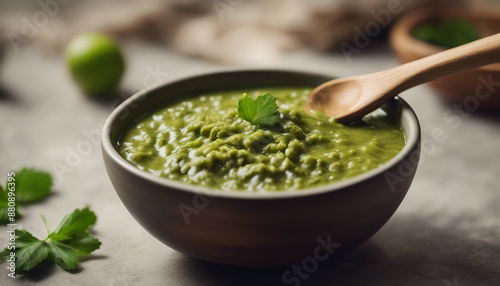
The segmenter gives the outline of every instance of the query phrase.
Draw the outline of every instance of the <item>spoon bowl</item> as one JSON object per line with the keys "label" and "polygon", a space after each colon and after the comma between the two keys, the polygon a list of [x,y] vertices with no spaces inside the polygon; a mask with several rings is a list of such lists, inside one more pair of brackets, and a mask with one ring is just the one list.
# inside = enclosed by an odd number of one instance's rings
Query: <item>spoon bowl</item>
{"label": "spoon bowl", "polygon": [[342,78],[340,79],[333,80],[319,86],[312,92],[316,96],[309,96],[306,104],[308,105],[310,109],[317,110],[322,110],[328,114],[335,114],[340,115],[345,111],[355,107],[361,96],[363,88],[355,78]]}

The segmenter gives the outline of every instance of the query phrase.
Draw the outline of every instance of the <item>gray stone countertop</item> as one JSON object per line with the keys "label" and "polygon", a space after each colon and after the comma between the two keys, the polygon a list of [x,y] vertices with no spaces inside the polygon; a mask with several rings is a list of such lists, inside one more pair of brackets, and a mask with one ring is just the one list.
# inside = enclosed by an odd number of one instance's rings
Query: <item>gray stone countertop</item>
{"label": "gray stone countertop", "polygon": [[[92,134],[99,132],[101,123],[112,110],[113,103],[92,101],[82,96],[69,77],[61,58],[44,54],[31,48],[22,48],[18,53],[8,52],[0,69],[0,181],[4,182],[8,171],[25,166],[33,166],[50,171],[55,178],[54,194],[42,202],[22,208],[23,217],[18,224],[40,238],[45,235],[45,227],[39,215],[43,213],[52,227],[74,209],[88,205],[99,215],[94,234],[102,241],[102,247],[80,263],[76,272],[66,272],[54,266],[15,279],[7,278],[6,263],[1,264],[0,285],[281,285],[285,285],[281,279],[284,269],[247,269],[218,265],[192,259],[167,247],[148,234],[129,214],[118,198],[106,174],[99,144]],[[421,120],[423,145],[422,159],[415,179],[403,203],[386,225],[370,240],[342,258],[322,263],[300,285],[500,285],[500,116],[467,111],[458,114],[452,105],[442,103],[428,87],[422,85],[401,94],[415,110]],[[125,49],[128,61],[128,69],[122,85],[128,94],[142,86],[155,83],[154,70],[159,81],[222,68],[201,60],[186,58],[160,47],[129,43]],[[298,52],[285,55],[274,67],[300,69],[344,76],[367,73],[397,65],[395,57],[384,48],[368,50],[353,57],[349,64],[341,54],[318,54]],[[68,163],[67,155],[79,148],[87,148],[84,154]],[[0,227],[0,245],[5,245],[7,240],[6,227]],[[431,135],[437,130],[443,132],[446,139],[436,142]],[[70,167],[57,174],[54,167],[59,163]]]}

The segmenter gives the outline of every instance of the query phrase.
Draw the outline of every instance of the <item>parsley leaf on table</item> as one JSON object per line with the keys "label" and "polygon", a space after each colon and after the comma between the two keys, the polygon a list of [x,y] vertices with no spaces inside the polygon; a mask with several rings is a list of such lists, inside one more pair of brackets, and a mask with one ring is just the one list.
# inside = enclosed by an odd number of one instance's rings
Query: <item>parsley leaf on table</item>
{"label": "parsley leaf on table", "polygon": [[272,96],[270,93],[266,93],[257,97],[255,100],[251,98],[245,93],[238,103],[238,112],[240,117],[245,120],[255,125],[274,125],[280,121],[280,115],[278,111],[278,107],[276,104],[276,97]]}
{"label": "parsley leaf on table", "polygon": [[[28,232],[23,230],[16,230],[16,249],[15,253],[16,263],[16,274],[21,274],[33,268],[48,257],[50,251],[48,245],[34,237]],[[0,252],[0,256],[4,258],[10,257],[10,252],[6,248],[4,251]]]}
{"label": "parsley leaf on table", "polygon": [[8,211],[8,197],[7,192],[3,190],[2,186],[0,184],[0,224],[6,224],[9,222]]}
{"label": "parsley leaf on table", "polygon": [[22,203],[30,203],[38,201],[44,198],[49,195],[52,184],[52,179],[49,173],[41,171],[36,170],[32,168],[24,168],[16,172],[16,201]]}
{"label": "parsley leaf on table", "polygon": [[15,252],[16,264],[16,274],[22,274],[30,270],[35,267],[44,260],[55,261],[63,270],[72,270],[76,269],[80,257],[89,254],[99,248],[101,244],[99,240],[88,233],[89,228],[96,223],[97,216],[87,207],[83,209],[77,209],[72,213],[65,216],[53,232],[51,231],[46,223],[48,235],[44,240],[40,240],[24,230],[16,230],[16,247],[14,251],[7,248],[0,252],[0,258],[5,259],[9,258],[11,252]]}
{"label": "parsley leaf on table", "polygon": [[[1,185],[0,188],[0,224],[5,225],[11,222],[11,216],[10,218],[8,214],[9,212],[9,198],[8,191],[7,189],[3,189]],[[18,208],[16,206],[14,209],[16,218],[21,216],[18,212]]]}
{"label": "parsley leaf on table", "polygon": [[[19,209],[19,205],[24,204],[33,203],[41,200],[49,195],[51,191],[52,182],[52,178],[49,173],[37,170],[33,168],[24,168],[13,173],[16,174],[14,178],[15,190],[15,206],[16,218],[20,218]],[[0,224],[4,225],[10,222],[9,220],[8,211],[9,185],[7,184],[4,190],[0,185]]]}

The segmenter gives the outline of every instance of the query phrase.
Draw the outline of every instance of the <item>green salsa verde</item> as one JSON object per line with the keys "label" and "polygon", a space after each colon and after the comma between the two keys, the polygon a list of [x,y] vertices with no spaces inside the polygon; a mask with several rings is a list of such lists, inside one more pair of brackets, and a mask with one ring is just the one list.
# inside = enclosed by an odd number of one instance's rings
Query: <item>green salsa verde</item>
{"label": "green salsa verde", "polygon": [[[140,169],[162,177],[187,183],[221,189],[244,190],[260,192],[307,188],[350,178],[375,168],[398,154],[405,144],[405,137],[399,122],[380,111],[365,117],[363,121],[355,124],[344,125],[321,113],[309,114],[302,110],[311,88],[268,88],[248,91],[228,91],[205,94],[175,103],[157,111],[141,120],[123,135],[117,148],[122,157]],[[239,117],[237,109],[238,100],[242,97],[243,92],[254,98],[265,92],[269,92],[276,97],[281,119],[279,124],[265,127],[253,125]]]}

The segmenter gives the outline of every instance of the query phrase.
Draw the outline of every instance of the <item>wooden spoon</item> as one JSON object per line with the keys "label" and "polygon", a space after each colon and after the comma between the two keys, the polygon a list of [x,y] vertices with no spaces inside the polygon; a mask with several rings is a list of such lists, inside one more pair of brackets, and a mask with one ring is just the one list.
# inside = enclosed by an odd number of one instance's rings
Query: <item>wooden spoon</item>
{"label": "wooden spoon", "polygon": [[404,91],[417,85],[459,72],[492,63],[500,62],[500,33],[457,47],[390,69],[370,74],[332,80],[325,83],[315,88],[309,96],[305,107],[306,111],[318,110],[330,116],[335,117],[338,122],[346,123],[358,120],[379,107],[386,101]]}

